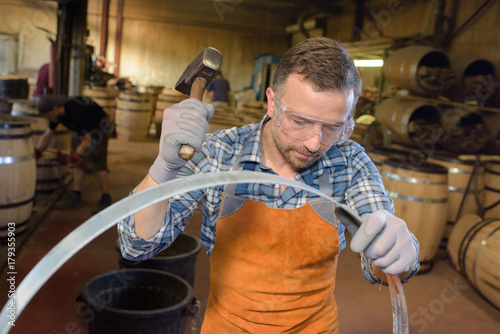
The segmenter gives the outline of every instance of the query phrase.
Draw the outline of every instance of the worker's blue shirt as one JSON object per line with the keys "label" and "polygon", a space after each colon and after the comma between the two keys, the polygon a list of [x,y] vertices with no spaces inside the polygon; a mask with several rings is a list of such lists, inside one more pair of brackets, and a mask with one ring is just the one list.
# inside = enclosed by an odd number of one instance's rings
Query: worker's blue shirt
{"label": "worker's blue shirt", "polygon": [[[380,176],[375,166],[358,143],[348,141],[340,146],[333,146],[318,160],[295,176],[294,180],[319,189],[319,178],[324,172],[329,174],[331,196],[335,201],[345,204],[356,210],[361,218],[381,208],[393,213],[393,201],[385,195],[385,190]],[[148,258],[170,245],[184,229],[186,223],[192,216],[196,209],[202,201],[203,224],[199,238],[210,256],[215,244],[217,219],[224,189],[223,185],[176,195],[170,199],[162,227],[152,239],[144,240],[135,234],[134,217],[130,216],[121,221],[118,225],[122,247],[122,255],[131,260],[140,260]],[[208,134],[202,149],[181,170],[177,177],[184,177],[195,174],[228,171],[232,168],[241,152],[240,163],[244,165],[244,170],[275,174],[273,170],[261,164],[260,137],[263,121],[259,123]],[[320,199],[318,195],[288,187],[280,194],[279,185],[256,183],[250,184],[239,184],[236,189],[236,196],[262,202],[272,208],[292,209]],[[362,266],[365,277],[373,283],[378,281],[371,270],[369,260],[363,257]],[[339,246],[341,251],[346,245],[344,233],[345,227],[339,223]],[[418,251],[418,243],[414,237],[415,245]],[[248,142],[244,148],[245,140],[250,136]],[[418,263],[414,269],[414,274],[418,269]]]}
{"label": "worker's blue shirt", "polygon": [[216,78],[212,81],[211,81],[207,88],[209,92],[213,91],[213,97],[212,101],[215,102],[221,101],[222,102],[229,102],[228,93],[230,90],[230,86],[228,81],[224,78]]}

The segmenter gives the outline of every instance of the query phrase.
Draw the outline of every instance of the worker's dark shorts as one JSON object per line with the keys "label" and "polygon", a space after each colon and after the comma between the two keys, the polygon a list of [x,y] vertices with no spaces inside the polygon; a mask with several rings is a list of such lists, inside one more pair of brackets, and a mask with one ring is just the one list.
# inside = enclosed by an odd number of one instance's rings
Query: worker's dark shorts
{"label": "worker's dark shorts", "polygon": [[[76,167],[81,167],[87,172],[95,173],[101,171],[107,171],[107,150],[109,135],[108,133],[99,131],[100,132],[91,133],[92,143],[91,149],[81,156],[82,160],[81,163]],[[78,137],[75,149],[80,144],[80,140]]]}

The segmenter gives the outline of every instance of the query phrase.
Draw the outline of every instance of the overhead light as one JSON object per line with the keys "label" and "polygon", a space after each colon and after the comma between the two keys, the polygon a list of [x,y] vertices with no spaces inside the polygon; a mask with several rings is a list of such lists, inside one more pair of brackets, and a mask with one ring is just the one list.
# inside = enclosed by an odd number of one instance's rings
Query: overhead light
{"label": "overhead light", "polygon": [[369,60],[354,60],[354,65],[357,67],[382,67],[383,65],[383,60],[381,59],[373,59]]}

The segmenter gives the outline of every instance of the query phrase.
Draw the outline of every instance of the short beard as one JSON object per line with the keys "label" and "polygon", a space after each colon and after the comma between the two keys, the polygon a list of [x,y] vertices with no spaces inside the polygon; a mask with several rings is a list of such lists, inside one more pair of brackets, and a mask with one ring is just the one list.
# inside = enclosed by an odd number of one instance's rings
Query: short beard
{"label": "short beard", "polygon": [[[310,161],[304,161],[304,164],[299,165],[295,161],[294,162],[290,153],[294,148],[289,146],[287,147],[280,142],[275,136],[273,132],[273,128],[271,125],[270,131],[271,137],[276,146],[281,154],[284,158],[294,170],[299,171],[300,171],[310,166],[317,161],[317,159]],[[315,152],[311,152],[306,148],[309,154],[315,154],[318,158],[322,155]],[[301,159],[297,157],[298,161],[302,161]]]}

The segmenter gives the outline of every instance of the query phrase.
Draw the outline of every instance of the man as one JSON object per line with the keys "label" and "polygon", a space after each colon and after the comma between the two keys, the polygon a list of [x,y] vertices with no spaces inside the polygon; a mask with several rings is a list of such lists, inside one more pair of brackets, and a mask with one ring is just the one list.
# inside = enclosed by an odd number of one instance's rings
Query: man
{"label": "man", "polygon": [[[326,38],[310,38],[287,51],[277,67],[272,88],[267,88],[268,108],[267,115],[260,123],[213,133],[205,136],[213,109],[189,98],[165,112],[159,154],[148,174],[135,191],[140,192],[159,183],[194,174],[243,169],[280,175],[308,184],[356,210],[366,220],[366,231],[357,233],[350,244],[368,242],[362,255],[363,274],[372,283],[381,282],[386,274],[398,275],[405,282],[417,272],[419,267],[418,243],[402,220],[392,214],[392,201],[385,196],[380,176],[360,145],[347,140],[353,129],[352,110],[360,94],[361,80],[353,63],[340,43]],[[129,259],[144,259],[167,247],[183,229],[199,202],[203,202],[203,223],[201,239],[210,257],[210,293],[201,333],[338,333],[337,309],[334,296],[336,268],[339,251],[345,247],[344,226],[338,223],[332,213],[318,210],[319,197],[289,187],[251,184],[234,187],[200,189],[151,206],[120,222],[119,229],[123,255]],[[177,154],[180,145],[188,143],[198,151],[187,164]]]}
{"label": "man", "polygon": [[38,72],[37,81],[35,88],[32,94],[32,98],[37,99],[42,97],[43,96],[48,95],[52,93],[52,89],[49,86],[50,69],[50,65],[51,64],[47,63],[43,65],[40,68]]}
{"label": "man", "polygon": [[101,186],[102,196],[98,203],[91,211],[95,214],[111,204],[111,198],[109,194],[109,183],[107,165],[107,147],[111,123],[102,108],[88,97],[70,97],[49,95],[41,98],[38,105],[39,113],[50,120],[48,128],[40,138],[35,149],[37,159],[43,150],[48,146],[57,126],[61,123],[71,130],[76,132],[78,136],[77,146],[73,153],[68,156],[58,152],[57,161],[62,164],[74,166],[73,173],[73,192],[66,198],[55,205],[56,209],[64,210],[82,207],[81,193],[86,171],[96,173]]}
{"label": "man", "polygon": [[221,72],[218,72],[215,78],[207,87],[207,92],[213,92],[213,96],[212,101],[214,106],[227,107],[229,102],[229,98],[228,94],[230,90],[230,86],[228,80],[224,78]]}

